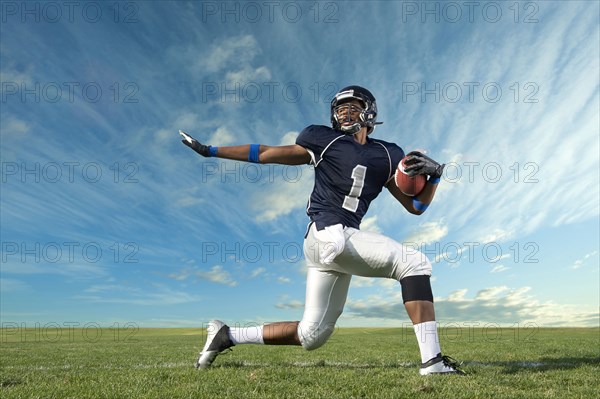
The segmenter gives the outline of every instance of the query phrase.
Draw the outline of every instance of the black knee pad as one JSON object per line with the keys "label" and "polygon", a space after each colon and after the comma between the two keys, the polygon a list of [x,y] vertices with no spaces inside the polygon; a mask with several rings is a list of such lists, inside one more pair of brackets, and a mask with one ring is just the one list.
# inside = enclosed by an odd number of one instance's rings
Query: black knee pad
{"label": "black knee pad", "polygon": [[430,281],[430,276],[426,275],[419,275],[415,276],[410,276],[403,278],[400,282],[402,290],[403,303],[420,300],[433,302],[433,296]]}

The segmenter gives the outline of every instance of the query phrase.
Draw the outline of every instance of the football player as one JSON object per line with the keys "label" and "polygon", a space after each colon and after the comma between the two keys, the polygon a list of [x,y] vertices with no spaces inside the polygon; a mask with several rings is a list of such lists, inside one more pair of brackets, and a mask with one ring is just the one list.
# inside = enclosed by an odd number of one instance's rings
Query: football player
{"label": "football player", "polygon": [[304,314],[302,320],[278,322],[253,327],[231,328],[221,321],[213,320],[208,325],[206,342],[196,363],[197,368],[208,368],[222,351],[239,344],[297,345],[309,350],[317,349],[326,342],[334,330],[335,324],[343,310],[352,276],[391,278],[400,282],[404,305],[413,324],[421,355],[420,374],[464,374],[452,358],[442,355],[439,344],[430,279],[432,267],[427,257],[381,234],[359,230],[359,226],[371,203],[385,187],[410,214],[422,214],[432,202],[443,171],[444,166],[420,152],[409,152],[406,170],[410,176],[425,175],[429,178],[423,191],[413,198],[403,194],[395,184],[394,175],[397,165],[405,155],[402,149],[395,144],[369,137],[378,123],[376,100],[370,91],[360,86],[349,86],[338,92],[331,102],[331,126],[310,125],[300,133],[294,145],[274,146],[255,144],[221,147],[204,145],[182,131],[183,143],[205,157],[215,157],[266,164],[273,163],[288,165],[312,164],[315,169],[315,185],[308,202],[307,211],[310,221],[304,241],[304,255],[308,265]]}

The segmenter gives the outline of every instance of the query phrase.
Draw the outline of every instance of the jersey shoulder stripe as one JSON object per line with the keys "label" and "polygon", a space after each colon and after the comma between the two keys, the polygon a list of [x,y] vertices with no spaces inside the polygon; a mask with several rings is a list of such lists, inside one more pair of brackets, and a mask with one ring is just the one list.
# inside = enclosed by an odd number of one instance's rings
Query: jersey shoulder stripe
{"label": "jersey shoulder stripe", "polygon": [[329,127],[321,125],[310,125],[303,130],[296,139],[296,144],[305,148],[311,156],[311,163],[316,167],[322,159],[324,153],[331,145],[335,141],[346,136]]}
{"label": "jersey shoulder stripe", "polygon": [[316,168],[318,165],[322,160],[324,155],[327,150],[334,142],[343,137],[346,137],[343,134],[339,136],[330,141],[327,145],[323,150],[320,155],[319,160],[315,165]]}

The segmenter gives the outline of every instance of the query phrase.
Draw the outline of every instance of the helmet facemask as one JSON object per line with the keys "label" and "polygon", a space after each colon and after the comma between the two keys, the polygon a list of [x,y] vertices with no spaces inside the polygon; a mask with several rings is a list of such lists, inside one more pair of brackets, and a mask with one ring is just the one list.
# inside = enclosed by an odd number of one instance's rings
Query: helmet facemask
{"label": "helmet facemask", "polygon": [[346,134],[354,134],[360,131],[360,130],[364,125],[366,121],[365,109],[353,102],[346,102],[335,107],[334,107],[332,116],[340,130]]}
{"label": "helmet facemask", "polygon": [[[342,131],[345,134],[356,134],[363,127],[367,127],[367,134],[369,134],[374,130],[374,126],[382,122],[376,122],[377,114],[377,108],[375,99],[369,91],[359,86],[350,86],[343,89],[335,95],[331,103],[331,122],[334,129]],[[358,106],[357,102],[361,103]]]}

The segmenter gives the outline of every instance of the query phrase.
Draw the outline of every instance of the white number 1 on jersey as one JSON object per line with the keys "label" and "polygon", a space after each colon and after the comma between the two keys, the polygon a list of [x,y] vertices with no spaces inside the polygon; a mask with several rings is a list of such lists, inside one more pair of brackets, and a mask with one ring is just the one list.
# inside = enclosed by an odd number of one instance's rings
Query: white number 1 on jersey
{"label": "white number 1 on jersey", "polygon": [[360,165],[356,165],[352,171],[353,184],[349,194],[345,196],[345,198],[342,206],[343,208],[352,212],[356,212],[359,204],[359,199],[357,198],[361,195],[365,180],[367,167]]}

